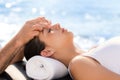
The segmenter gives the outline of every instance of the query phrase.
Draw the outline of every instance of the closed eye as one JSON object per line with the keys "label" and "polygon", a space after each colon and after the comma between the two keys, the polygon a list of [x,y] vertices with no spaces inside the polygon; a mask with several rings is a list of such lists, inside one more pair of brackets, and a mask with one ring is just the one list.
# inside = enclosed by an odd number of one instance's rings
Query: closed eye
{"label": "closed eye", "polygon": [[48,31],[49,34],[51,32],[51,28],[49,28]]}

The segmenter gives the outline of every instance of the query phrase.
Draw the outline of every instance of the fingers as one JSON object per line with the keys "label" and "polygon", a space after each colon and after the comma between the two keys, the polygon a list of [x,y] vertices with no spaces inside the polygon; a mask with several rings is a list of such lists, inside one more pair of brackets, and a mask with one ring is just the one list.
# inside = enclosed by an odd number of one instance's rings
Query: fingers
{"label": "fingers", "polygon": [[40,20],[41,23],[47,24],[51,24],[52,23],[48,20],[44,18],[46,17],[39,17],[38,20]]}
{"label": "fingers", "polygon": [[46,24],[38,23],[40,24],[36,24],[32,26],[32,28],[34,31],[38,31],[41,32],[44,28],[48,28],[51,27],[47,24]]}
{"label": "fingers", "polygon": [[46,19],[43,17],[38,17],[38,18],[31,20],[30,20],[26,22],[32,25],[40,23],[45,23],[43,24],[51,25],[51,22]]}
{"label": "fingers", "polygon": [[49,28],[53,28],[60,29],[60,24],[59,23],[52,25],[51,26],[51,22],[48,20],[44,18],[46,17],[38,17],[38,18],[31,20],[27,22],[28,26],[32,27],[32,30],[35,31],[39,31],[39,32],[43,30],[43,28],[48,29]]}
{"label": "fingers", "polygon": [[44,26],[37,24],[36,24],[32,26],[33,31],[40,31],[38,32],[42,31]]}
{"label": "fingers", "polygon": [[[27,21],[26,24],[27,26],[32,27],[33,31],[34,30],[40,31],[44,28],[42,27],[46,28],[50,28],[51,24],[52,23],[43,17],[40,17],[32,20]],[[43,28],[40,28],[41,27]]]}

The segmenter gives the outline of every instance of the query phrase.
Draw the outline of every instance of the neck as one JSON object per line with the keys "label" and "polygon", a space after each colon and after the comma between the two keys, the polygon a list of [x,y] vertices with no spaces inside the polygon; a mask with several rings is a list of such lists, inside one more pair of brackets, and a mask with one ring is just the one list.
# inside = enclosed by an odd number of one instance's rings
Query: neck
{"label": "neck", "polygon": [[[84,53],[84,51],[82,50],[77,49],[75,46],[72,46],[68,48],[60,51],[57,53],[58,58],[57,56],[56,59],[57,59],[63,63],[63,65],[64,63],[67,68],[71,60],[75,57]],[[59,55],[58,56],[58,54],[59,54]],[[62,54],[62,55],[61,56],[61,54]]]}

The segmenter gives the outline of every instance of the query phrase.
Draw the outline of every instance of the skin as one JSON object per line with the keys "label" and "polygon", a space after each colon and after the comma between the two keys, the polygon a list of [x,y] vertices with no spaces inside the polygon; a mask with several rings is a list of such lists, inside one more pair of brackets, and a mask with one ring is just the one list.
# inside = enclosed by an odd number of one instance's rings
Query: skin
{"label": "skin", "polygon": [[3,47],[0,51],[0,73],[2,73],[7,67],[7,66],[16,62],[22,60],[24,55],[23,56],[24,45],[30,40],[36,36],[39,36],[40,32],[42,31],[43,27],[47,27],[46,28],[50,26],[51,24],[50,22],[43,17],[41,17],[31,20],[27,21],[23,26],[19,32]]}
{"label": "skin", "polygon": [[60,61],[66,65],[66,67],[68,67],[73,78],[73,80],[120,80],[120,75],[116,74],[117,73],[112,72],[99,64],[97,61],[89,57],[85,57],[80,55],[86,53],[82,50],[77,49],[74,45],[73,42],[73,34],[70,32],[66,30],[63,30],[63,28],[61,28],[59,24],[58,24],[51,26],[51,30],[47,29],[43,29],[43,30],[39,35],[39,39],[45,43],[46,45],[45,49],[40,53],[42,56],[49,57],[56,59]]}

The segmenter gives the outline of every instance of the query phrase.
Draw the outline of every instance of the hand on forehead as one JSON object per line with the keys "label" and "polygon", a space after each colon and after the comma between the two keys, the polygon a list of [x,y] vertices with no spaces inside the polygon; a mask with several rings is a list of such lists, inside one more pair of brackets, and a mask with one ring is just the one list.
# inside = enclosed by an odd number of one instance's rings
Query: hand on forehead
{"label": "hand on forehead", "polygon": [[51,26],[51,21],[48,20],[44,17],[39,17],[31,21],[36,25],[36,24],[40,26],[39,27],[43,28],[44,29],[49,29]]}
{"label": "hand on forehead", "polygon": [[35,24],[38,23],[51,24],[51,22],[44,17],[38,17],[38,18],[31,20],[30,19],[31,23]]}
{"label": "hand on forehead", "polygon": [[56,28],[60,28],[60,24],[58,23],[57,23],[53,25],[52,26],[51,21],[48,20],[44,17],[39,17],[31,21],[33,24],[37,24],[41,26],[39,27],[42,27],[44,29],[49,29]]}

